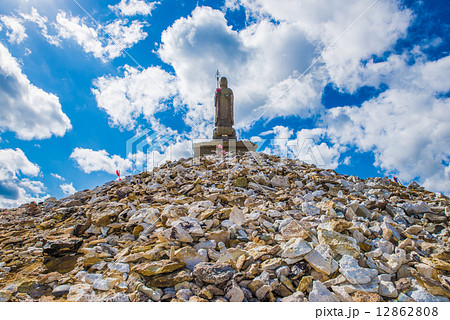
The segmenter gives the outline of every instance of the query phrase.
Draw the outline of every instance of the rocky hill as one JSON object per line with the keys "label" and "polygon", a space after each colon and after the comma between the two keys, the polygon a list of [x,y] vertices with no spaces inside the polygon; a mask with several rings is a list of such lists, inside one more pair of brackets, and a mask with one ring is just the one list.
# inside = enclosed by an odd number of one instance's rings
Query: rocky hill
{"label": "rocky hill", "polygon": [[248,152],[236,158],[216,156],[204,156],[199,163],[184,159],[166,164],[154,170],[109,183],[91,190],[82,191],[61,200],[51,198],[42,203],[32,203],[0,212],[0,301],[325,301],[448,301],[450,297],[449,199],[443,195],[427,191],[416,184],[405,187],[384,178],[360,179],[354,176],[346,176],[297,161]]}

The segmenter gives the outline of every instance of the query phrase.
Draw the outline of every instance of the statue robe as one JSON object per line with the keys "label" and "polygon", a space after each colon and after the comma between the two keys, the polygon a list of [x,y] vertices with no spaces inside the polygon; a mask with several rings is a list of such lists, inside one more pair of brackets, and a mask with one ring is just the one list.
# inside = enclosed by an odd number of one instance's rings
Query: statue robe
{"label": "statue robe", "polygon": [[234,116],[233,109],[234,99],[232,90],[226,87],[215,93],[215,107],[216,111],[215,126],[218,127],[232,127],[234,124]]}

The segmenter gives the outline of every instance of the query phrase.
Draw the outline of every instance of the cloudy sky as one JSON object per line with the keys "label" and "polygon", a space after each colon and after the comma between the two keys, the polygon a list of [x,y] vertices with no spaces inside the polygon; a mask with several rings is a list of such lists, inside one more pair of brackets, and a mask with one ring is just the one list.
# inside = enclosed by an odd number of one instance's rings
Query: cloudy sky
{"label": "cloudy sky", "polygon": [[192,156],[192,143],[212,136],[214,112],[213,103],[216,70],[227,77],[235,96],[235,125],[239,138],[258,142],[259,151],[298,158],[338,172],[362,177],[377,176],[399,177],[404,183],[414,180],[431,190],[450,194],[450,8],[445,0],[228,0],[224,1],[128,0],[1,0],[0,5],[0,207],[9,207],[51,196],[60,197],[116,179],[115,170],[125,175],[135,173],[168,160]]}

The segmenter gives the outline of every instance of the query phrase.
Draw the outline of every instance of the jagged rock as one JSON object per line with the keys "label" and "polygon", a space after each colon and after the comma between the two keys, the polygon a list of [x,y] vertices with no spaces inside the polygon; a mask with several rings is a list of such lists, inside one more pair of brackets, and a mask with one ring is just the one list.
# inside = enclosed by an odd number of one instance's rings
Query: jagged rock
{"label": "jagged rock", "polygon": [[359,291],[355,293],[352,298],[354,302],[382,302],[383,300],[381,296],[379,294],[375,293],[360,291]]}
{"label": "jagged rock", "polygon": [[162,287],[160,288],[172,287],[179,283],[186,281],[191,281],[193,278],[192,274],[189,270],[183,269],[167,274],[162,274],[152,277],[146,284],[147,286],[152,287]]}
{"label": "jagged rock", "polygon": [[366,284],[372,281],[372,278],[376,277],[378,273],[377,271],[372,269],[362,268],[358,265],[358,261],[353,257],[348,255],[344,255],[339,262],[339,266],[340,266],[339,270],[344,277],[352,284]]}
{"label": "jagged rock", "polygon": [[71,287],[68,294],[67,299],[68,301],[77,302],[86,302],[93,301],[95,297],[95,293],[93,290],[92,286],[88,284],[76,284]]}
{"label": "jagged rock", "polygon": [[185,262],[175,262],[168,260],[162,260],[158,261],[153,261],[149,263],[141,264],[135,266],[132,270],[141,274],[145,276],[151,276],[160,274],[165,273],[169,273],[181,268],[182,268],[186,265]]}
{"label": "jagged rock", "polygon": [[55,257],[60,257],[66,255],[73,254],[71,253],[76,253],[83,243],[83,239],[62,239],[64,240],[48,241],[43,247],[43,255]]}
{"label": "jagged rock", "polygon": [[233,207],[230,213],[230,221],[235,224],[240,226],[244,223],[245,219],[245,217],[243,213],[239,208],[235,207]]}
{"label": "jagged rock", "polygon": [[174,257],[185,264],[188,269],[193,270],[196,265],[202,262],[207,262],[208,260],[206,250],[203,249],[204,254],[198,253],[200,252],[191,247],[183,247],[175,252]]}
{"label": "jagged rock", "polygon": [[360,179],[317,168],[305,163],[257,153],[223,157],[210,155],[201,158],[198,164],[187,158],[165,163],[151,172],[145,172],[58,200],[53,198],[12,209],[0,210],[0,301],[290,301],[448,301],[450,286],[450,260],[448,220],[450,216],[450,200],[443,195],[430,192],[416,185],[406,188],[385,178]]}
{"label": "jagged rock", "polygon": [[323,250],[320,250],[319,246],[307,254],[304,258],[311,266],[313,268],[317,271],[326,275],[332,274],[338,267],[336,262],[328,253]]}
{"label": "jagged rock", "polygon": [[429,212],[431,212],[431,210],[428,204],[422,201],[420,201],[416,203],[411,203],[407,202],[402,205],[402,207],[405,211],[406,213],[410,215],[415,214],[419,214]]}
{"label": "jagged rock", "polygon": [[205,283],[217,285],[225,282],[231,279],[236,271],[230,266],[225,264],[217,263],[215,264],[204,262],[203,263],[197,264],[194,269],[193,273],[194,277],[200,280]]}
{"label": "jagged rock", "polygon": [[309,301],[312,302],[339,302],[339,299],[331,292],[325,287],[321,281],[315,280],[317,281],[313,281],[313,288],[312,290],[309,294]]}
{"label": "jagged rock", "polygon": [[307,300],[302,292],[296,292],[291,295],[283,298],[281,301],[284,302],[306,302]]}
{"label": "jagged rock", "polygon": [[11,299],[12,295],[13,294],[9,291],[5,290],[0,290],[0,302],[7,302]]}
{"label": "jagged rock", "polygon": [[309,238],[310,234],[308,230],[305,226],[303,226],[298,222],[293,220],[290,222],[285,226],[281,229],[281,233],[285,240],[289,240],[293,238],[300,238],[304,239]]}
{"label": "jagged rock", "polygon": [[310,244],[300,238],[293,238],[286,243],[285,248],[281,254],[281,257],[295,260],[296,259],[301,258],[312,250],[313,250]]}
{"label": "jagged rock", "polygon": [[227,285],[225,299],[226,297],[228,301],[233,302],[240,302],[244,301],[245,297],[245,295],[243,291],[236,282],[235,280],[231,280],[229,284]]}
{"label": "jagged rock", "polygon": [[303,213],[308,216],[320,215],[320,208],[313,204],[308,202],[303,202],[301,206],[302,208]]}
{"label": "jagged rock", "polygon": [[398,296],[398,292],[393,282],[389,281],[380,281],[379,289],[378,293],[382,296],[390,298],[395,298]]}
{"label": "jagged rock", "polygon": [[270,185],[273,187],[285,188],[289,188],[290,184],[289,183],[288,177],[284,176],[274,176],[270,181]]}
{"label": "jagged rock", "polygon": [[17,292],[21,293],[25,293],[29,295],[32,298],[39,298],[42,296],[51,292],[51,288],[45,285],[43,285],[39,284],[36,280],[23,280],[17,287]]}
{"label": "jagged rock", "polygon": [[168,229],[167,229],[161,232],[160,235],[163,239],[167,241],[172,240],[184,242],[188,243],[193,242],[193,239],[190,234],[186,231],[179,225],[176,226]]}
{"label": "jagged rock", "polygon": [[360,248],[357,244],[356,240],[352,238],[339,233],[334,231],[324,230],[322,229],[318,231],[318,236],[320,244],[325,244],[329,246],[336,254],[345,255],[349,255],[355,258],[359,256],[360,252]]}

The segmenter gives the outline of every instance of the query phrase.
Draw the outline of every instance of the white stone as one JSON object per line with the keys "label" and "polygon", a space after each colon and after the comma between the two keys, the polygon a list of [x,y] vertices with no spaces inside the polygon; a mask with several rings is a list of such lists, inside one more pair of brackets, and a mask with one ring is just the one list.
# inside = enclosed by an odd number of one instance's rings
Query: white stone
{"label": "white stone", "polygon": [[204,235],[204,231],[201,226],[198,219],[197,218],[187,217],[180,217],[179,220],[175,221],[172,225],[174,227],[179,228],[177,229],[182,229],[190,234],[190,235],[195,236],[202,236]]}
{"label": "white stone", "polygon": [[310,252],[312,249],[311,245],[307,242],[300,238],[293,238],[287,242],[283,251],[281,255],[282,258],[298,258],[303,256]]}
{"label": "white stone", "polygon": [[272,287],[269,285],[264,285],[258,289],[255,294],[258,299],[261,300],[270,292],[272,291]]}
{"label": "white stone", "polygon": [[177,291],[176,296],[179,299],[186,301],[188,301],[190,297],[194,296],[193,295],[192,291],[189,289],[181,289]]}
{"label": "white stone", "polygon": [[304,214],[308,216],[311,215],[319,215],[320,213],[320,209],[315,205],[311,203],[307,202],[303,202],[302,205],[302,210]]}
{"label": "white stone", "polygon": [[245,296],[243,291],[236,282],[237,281],[233,280],[231,282],[231,286],[227,291],[225,297],[228,301],[233,302],[240,302],[244,301],[245,297]]}
{"label": "white stone", "polygon": [[353,302],[353,298],[348,294],[344,287],[338,286],[331,286],[332,291],[333,291],[338,299],[342,302]]}
{"label": "white stone", "polygon": [[290,186],[288,178],[285,176],[274,176],[270,181],[270,183],[272,187],[289,188]]}
{"label": "white stone", "polygon": [[406,213],[411,215],[414,214],[419,214],[429,212],[431,212],[431,210],[427,203],[423,202],[424,201],[420,201],[416,203],[407,203],[409,202],[403,203],[402,207],[406,212]]}
{"label": "white stone", "polygon": [[230,214],[230,219],[232,223],[241,226],[245,221],[245,217],[242,211],[238,207],[234,206],[231,211]]}
{"label": "white stone", "polygon": [[108,268],[111,270],[115,270],[124,273],[129,273],[130,271],[130,269],[129,264],[125,263],[111,262],[109,263],[108,264]]}
{"label": "white stone", "polygon": [[93,284],[95,281],[103,278],[103,275],[101,274],[86,274],[84,277],[84,281],[89,284]]}
{"label": "white stone", "polygon": [[384,239],[380,239],[377,243],[378,248],[380,248],[382,252],[383,253],[392,254],[394,250],[394,245],[390,242]]}
{"label": "white stone", "polygon": [[129,223],[138,224],[143,222],[151,225],[156,223],[158,220],[160,216],[159,210],[154,208],[142,208],[135,212],[129,219]]}
{"label": "white stone", "polygon": [[371,269],[363,268],[358,265],[358,261],[354,258],[348,255],[344,255],[339,262],[340,267],[339,270],[344,277],[352,284],[366,284],[371,282],[373,278],[378,275],[378,271]]}
{"label": "white stone", "polygon": [[312,290],[309,295],[309,301],[312,302],[339,302],[339,299],[324,286],[321,281],[317,280],[313,281],[313,286]]}
{"label": "white stone", "polygon": [[394,283],[390,281],[380,281],[378,294],[379,293],[382,296],[390,298],[395,298],[398,296],[398,292],[396,288]]}
{"label": "white stone", "polygon": [[206,241],[200,242],[196,244],[193,246],[196,250],[203,249],[212,249],[216,248],[217,245],[215,240],[208,240]]}
{"label": "white stone", "polygon": [[406,253],[405,251],[401,249],[397,249],[398,253],[392,254],[389,257],[388,262],[387,260],[387,264],[395,273],[406,261],[407,263],[406,257]]}
{"label": "white stone", "polygon": [[329,275],[332,273],[332,263],[333,259],[326,259],[320,252],[316,250],[311,250],[304,258],[316,271]]}
{"label": "white stone", "polygon": [[92,285],[93,289],[101,291],[108,291],[110,289],[108,283],[108,281],[101,279],[99,279],[95,281],[94,282]]}
{"label": "white stone", "polygon": [[255,211],[256,212],[252,212],[246,215],[246,219],[252,221],[257,220],[260,216],[261,214],[259,212]]}
{"label": "white stone", "polygon": [[421,289],[413,291],[408,295],[417,302],[449,302],[449,299],[445,297],[441,296],[437,296],[433,295],[425,290]]}
{"label": "white stone", "polygon": [[71,287],[69,292],[67,298],[68,301],[77,302],[86,302],[93,301],[95,297],[95,293],[93,290],[91,285],[87,284],[76,284]]}

